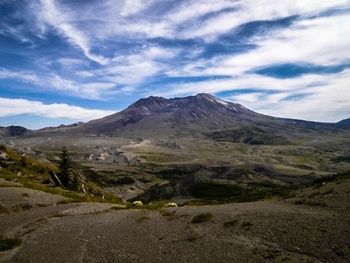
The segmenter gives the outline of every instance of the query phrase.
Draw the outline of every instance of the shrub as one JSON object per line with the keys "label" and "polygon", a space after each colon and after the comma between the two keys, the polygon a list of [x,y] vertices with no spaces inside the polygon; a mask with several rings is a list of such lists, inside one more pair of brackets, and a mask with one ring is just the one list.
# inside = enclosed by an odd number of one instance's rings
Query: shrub
{"label": "shrub", "polygon": [[301,205],[305,203],[305,200],[303,199],[297,199],[293,202],[297,205]]}
{"label": "shrub", "polygon": [[172,220],[176,219],[177,215],[176,217],[176,211],[169,211],[165,210],[161,210],[159,211],[161,215],[167,218],[167,220],[171,221]]}
{"label": "shrub", "polygon": [[238,221],[237,220],[234,220],[230,221],[224,222],[224,227],[226,228],[235,227],[237,225]]}
{"label": "shrub", "polygon": [[290,197],[291,192],[294,186],[279,186],[277,185],[265,186],[262,184],[251,184],[243,186],[243,185],[222,184],[211,182],[207,182],[205,183],[200,183],[193,185],[191,189],[192,195],[196,198],[207,200],[229,201],[238,202],[249,202],[271,197],[275,196],[286,197]]}
{"label": "shrub", "polygon": [[21,244],[21,240],[20,240],[16,238],[10,239],[11,238],[7,238],[5,239],[0,239],[0,252],[12,249],[20,245]]}
{"label": "shrub", "polygon": [[242,225],[243,228],[249,229],[254,225],[252,223],[248,222],[243,222]]}
{"label": "shrub", "polygon": [[9,210],[5,207],[0,204],[0,214],[10,213],[9,212]]}
{"label": "shrub", "polygon": [[118,179],[117,178],[116,184],[131,184],[135,183],[135,180],[131,177],[125,176],[127,177],[122,177]]}
{"label": "shrub", "polygon": [[213,219],[213,214],[211,213],[203,213],[198,215],[197,215],[192,218],[191,223],[198,224],[198,223],[202,223],[206,222],[211,221],[212,217]]}

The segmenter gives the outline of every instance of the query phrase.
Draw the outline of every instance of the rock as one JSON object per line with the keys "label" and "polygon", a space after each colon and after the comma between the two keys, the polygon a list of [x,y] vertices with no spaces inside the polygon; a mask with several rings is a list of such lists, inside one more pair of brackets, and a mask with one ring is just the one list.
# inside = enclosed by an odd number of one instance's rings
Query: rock
{"label": "rock", "polygon": [[2,151],[0,151],[0,160],[8,160],[9,159],[7,153]]}

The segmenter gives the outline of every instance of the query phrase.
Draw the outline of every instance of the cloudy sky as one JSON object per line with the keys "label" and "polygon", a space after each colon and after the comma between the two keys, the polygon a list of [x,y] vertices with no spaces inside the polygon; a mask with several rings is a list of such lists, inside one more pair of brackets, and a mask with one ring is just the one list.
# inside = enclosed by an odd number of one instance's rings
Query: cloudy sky
{"label": "cloudy sky", "polygon": [[101,117],[122,109],[137,99],[151,95],[167,97],[179,97],[204,92],[213,94],[223,99],[240,103],[253,110],[270,115],[318,121],[335,122],[350,116],[350,0],[121,0],[0,0],[0,127],[14,124],[34,128],[88,120]]}

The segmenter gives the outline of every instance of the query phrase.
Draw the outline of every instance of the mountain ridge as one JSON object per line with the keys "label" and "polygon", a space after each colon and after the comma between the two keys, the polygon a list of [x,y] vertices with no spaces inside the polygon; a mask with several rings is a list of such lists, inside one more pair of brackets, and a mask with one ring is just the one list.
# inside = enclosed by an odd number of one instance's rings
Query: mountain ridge
{"label": "mountain ridge", "polygon": [[33,131],[20,126],[0,127],[0,137],[25,136],[33,136],[47,133],[62,134],[71,134],[85,136],[115,136],[138,137],[145,137],[162,135],[166,137],[173,136],[198,136],[204,133],[220,131],[221,130],[230,130],[243,127],[264,128],[268,130],[289,128],[301,130],[306,129],[347,129],[350,127],[349,118],[336,123],[326,123],[275,117],[262,114],[253,111],[240,104],[222,100],[210,94],[204,93],[200,93],[193,96],[170,98],[171,99],[155,96],[151,96],[137,100],[125,109],[121,111],[99,119],[92,120],[86,123],[76,123],[69,125],[61,125],[57,127],[48,127],[38,130]]}
{"label": "mountain ridge", "polygon": [[228,130],[240,127],[264,127],[271,131],[275,129],[282,129],[286,128],[303,130],[304,129],[335,129],[340,128],[334,124],[273,117],[255,112],[238,103],[228,102],[206,93],[200,93],[193,96],[165,99],[167,98],[152,96],[141,99],[132,104],[124,110],[97,120],[93,120],[77,127],[76,131],[85,134],[99,136],[153,137],[152,136],[174,137],[185,136],[200,136],[206,133],[221,130]]}

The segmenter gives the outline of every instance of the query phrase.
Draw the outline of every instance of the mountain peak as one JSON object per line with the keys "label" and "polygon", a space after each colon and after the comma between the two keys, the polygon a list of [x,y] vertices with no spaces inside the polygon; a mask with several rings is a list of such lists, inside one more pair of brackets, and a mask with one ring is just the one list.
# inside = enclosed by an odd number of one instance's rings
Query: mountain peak
{"label": "mountain peak", "polygon": [[152,96],[148,96],[150,97],[140,99],[128,107],[127,110],[133,110],[131,111],[138,110],[139,110],[143,112],[155,112],[160,111],[165,108],[167,108],[169,104],[169,100],[162,97]]}
{"label": "mountain peak", "polygon": [[216,104],[217,105],[227,107],[231,105],[231,106],[235,103],[229,102],[227,102],[216,97],[210,94],[206,93],[199,93],[193,97],[200,100],[208,101],[207,102]]}
{"label": "mountain peak", "polygon": [[216,97],[210,94],[206,93],[199,93],[197,94],[193,97],[208,99],[216,99]]}
{"label": "mountain peak", "polygon": [[145,106],[149,105],[162,103],[168,100],[162,97],[154,96],[148,96],[150,97],[140,99],[138,100],[130,106],[134,106],[138,107],[141,106]]}

